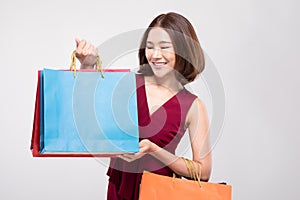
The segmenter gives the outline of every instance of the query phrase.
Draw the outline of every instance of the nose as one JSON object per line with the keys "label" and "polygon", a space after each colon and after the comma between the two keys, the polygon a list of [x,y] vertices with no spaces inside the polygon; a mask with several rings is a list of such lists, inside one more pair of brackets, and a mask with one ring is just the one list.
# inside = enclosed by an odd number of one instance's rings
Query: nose
{"label": "nose", "polygon": [[155,48],[152,56],[154,58],[161,58],[162,57],[161,53],[161,49],[159,48]]}

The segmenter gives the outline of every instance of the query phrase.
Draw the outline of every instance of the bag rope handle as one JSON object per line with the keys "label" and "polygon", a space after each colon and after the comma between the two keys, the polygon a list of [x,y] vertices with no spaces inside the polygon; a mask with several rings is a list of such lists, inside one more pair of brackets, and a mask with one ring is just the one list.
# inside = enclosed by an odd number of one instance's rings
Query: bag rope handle
{"label": "bag rope handle", "polygon": [[200,188],[201,188],[201,164],[198,162],[196,162],[198,166],[198,170],[196,170],[195,166],[193,161],[185,158],[182,158],[185,162],[187,168],[190,176],[192,178],[196,181],[197,181]]}
{"label": "bag rope handle", "polygon": [[[72,53],[71,57],[71,61],[70,70],[74,72],[74,79],[76,76],[76,51],[75,49]],[[102,68],[102,61],[99,55],[97,55],[96,70],[99,72],[101,72],[101,77],[104,78],[104,74]]]}

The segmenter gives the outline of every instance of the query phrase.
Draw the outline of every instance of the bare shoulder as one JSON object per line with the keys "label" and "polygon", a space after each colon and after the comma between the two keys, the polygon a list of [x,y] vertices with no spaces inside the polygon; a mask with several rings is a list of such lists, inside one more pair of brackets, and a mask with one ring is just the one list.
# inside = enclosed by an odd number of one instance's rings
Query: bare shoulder
{"label": "bare shoulder", "polygon": [[201,99],[197,97],[193,102],[189,110],[189,113],[196,113],[194,114],[204,113],[202,112],[206,113],[206,108],[205,104]]}
{"label": "bare shoulder", "polygon": [[193,121],[195,120],[199,120],[199,116],[201,118],[207,118],[207,113],[205,104],[201,99],[197,97],[193,102],[187,114],[187,118],[186,119],[187,124],[189,124]]}

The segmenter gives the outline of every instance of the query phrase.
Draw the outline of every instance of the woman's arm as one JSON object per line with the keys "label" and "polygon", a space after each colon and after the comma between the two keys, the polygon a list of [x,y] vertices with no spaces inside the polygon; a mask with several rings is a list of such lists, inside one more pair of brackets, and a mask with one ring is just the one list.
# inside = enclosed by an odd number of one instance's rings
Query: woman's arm
{"label": "woman's arm", "polygon": [[[187,115],[186,123],[188,127],[191,144],[193,155],[193,161],[200,163],[202,167],[201,174],[201,180],[207,180],[210,178],[211,168],[211,158],[209,138],[209,124],[207,115],[205,107],[203,103],[197,98],[193,103]],[[126,154],[120,155],[121,158],[129,162],[137,159],[148,153],[167,165],[176,173],[183,176],[190,177],[185,163],[183,159],[179,159],[179,157],[169,152],[148,140],[145,139],[140,142],[140,151],[135,154]],[[76,56],[81,64],[81,69],[93,69],[97,61],[98,51],[89,41],[76,39]]]}
{"label": "woman's arm", "polygon": [[[211,156],[209,138],[209,124],[207,115],[205,107],[203,103],[197,98],[193,103],[188,113],[186,122],[188,126],[189,133],[193,155],[193,160],[196,166],[196,162],[200,163],[202,167],[201,174],[201,180],[208,181],[210,177],[211,171]],[[137,159],[141,157],[147,153],[149,153],[153,156],[158,159],[165,164],[176,173],[183,176],[188,177],[190,176],[185,163],[183,159],[179,159],[179,157],[169,152],[148,140],[146,138],[140,142],[140,152],[133,154],[126,154],[119,156],[123,159],[129,162]]]}

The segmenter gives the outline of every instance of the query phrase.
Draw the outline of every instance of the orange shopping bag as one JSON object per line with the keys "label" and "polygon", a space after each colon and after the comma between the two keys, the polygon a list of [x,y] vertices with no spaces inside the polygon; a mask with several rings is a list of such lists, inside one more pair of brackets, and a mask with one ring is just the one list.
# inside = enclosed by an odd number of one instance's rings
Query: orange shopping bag
{"label": "orange shopping bag", "polygon": [[180,200],[184,199],[193,200],[201,200],[199,199],[208,200],[231,200],[231,191],[232,187],[229,185],[207,182],[197,181],[177,178],[160,175],[149,172],[143,172],[140,188],[139,200],[161,200],[165,199]]}

